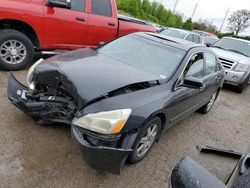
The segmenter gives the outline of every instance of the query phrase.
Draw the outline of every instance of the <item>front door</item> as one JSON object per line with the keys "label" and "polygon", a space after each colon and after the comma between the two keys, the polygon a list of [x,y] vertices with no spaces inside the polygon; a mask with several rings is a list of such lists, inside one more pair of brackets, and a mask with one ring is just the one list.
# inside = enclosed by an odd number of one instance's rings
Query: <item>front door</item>
{"label": "front door", "polygon": [[88,26],[87,23],[87,19],[88,15],[85,11],[86,5],[86,0],[71,0],[71,9],[62,8],[56,7],[51,7],[45,6],[44,11],[45,18],[44,33],[44,39],[47,48],[52,49],[73,49],[85,46],[86,40],[86,31]]}
{"label": "front door", "polygon": [[204,54],[202,53],[197,53],[192,56],[187,65],[180,79],[180,84],[185,78],[186,77],[192,77],[200,79],[204,82],[204,86],[203,87],[199,89],[195,89],[189,88],[182,86],[177,86],[177,87],[174,92],[173,98],[170,103],[168,107],[168,114],[169,124],[170,126],[174,124],[175,124],[188,116],[192,113],[197,110],[197,109],[205,99],[205,95],[207,87],[206,86],[206,82],[204,78]]}

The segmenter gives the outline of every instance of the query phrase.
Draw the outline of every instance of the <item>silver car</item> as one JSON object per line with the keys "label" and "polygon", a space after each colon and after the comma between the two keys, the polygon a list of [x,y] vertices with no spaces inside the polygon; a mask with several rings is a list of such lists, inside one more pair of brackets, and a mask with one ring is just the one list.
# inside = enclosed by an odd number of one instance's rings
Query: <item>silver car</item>
{"label": "silver car", "polygon": [[226,75],[225,79],[225,83],[228,84],[236,86],[239,93],[242,93],[244,89],[247,85],[250,77],[250,41],[229,37],[224,37],[215,43],[212,48],[213,48],[214,52],[218,55],[219,59],[223,66],[225,70]]}
{"label": "silver car", "polygon": [[182,39],[198,44],[205,44],[204,41],[204,37],[197,33],[182,29],[170,28],[169,28],[165,30],[160,33],[162,35],[164,35],[170,37],[178,38]]}

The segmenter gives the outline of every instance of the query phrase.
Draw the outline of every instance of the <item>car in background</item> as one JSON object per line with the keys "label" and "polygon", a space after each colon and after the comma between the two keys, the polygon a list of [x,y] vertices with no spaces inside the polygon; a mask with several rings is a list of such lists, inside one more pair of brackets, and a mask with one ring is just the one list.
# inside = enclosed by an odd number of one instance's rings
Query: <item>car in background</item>
{"label": "car in background", "polygon": [[245,88],[248,84],[250,76],[250,41],[246,40],[229,37],[224,37],[215,43],[212,47],[213,51],[218,55],[219,59],[225,70],[226,75],[225,79],[225,83],[231,85],[236,86],[237,92],[242,93]]}
{"label": "car in background", "polygon": [[210,111],[222,87],[224,78],[224,71],[214,52],[205,46],[195,44],[184,40],[166,37],[151,33],[135,33],[120,38],[95,49],[87,48],[65,53],[46,60],[37,65],[28,75],[29,87],[25,86],[16,80],[14,76],[10,73],[8,88],[8,96],[12,103],[40,123],[65,123],[71,125],[73,138],[79,143],[84,159],[94,168],[109,171],[113,173],[119,173],[121,167],[127,160],[132,163],[138,162],[145,157],[163,132],[198,110],[204,114]]}
{"label": "car in background", "polygon": [[219,40],[218,36],[212,33],[207,32],[199,30],[193,30],[193,32],[198,34],[204,37],[204,44],[209,47],[213,45],[213,44]]}
{"label": "car in background", "polygon": [[170,37],[172,37],[182,39],[198,44],[204,44],[204,37],[199,34],[186,30],[173,28],[167,28],[167,29],[161,32],[160,34],[163,35]]}
{"label": "car in background", "polygon": [[97,47],[101,43],[105,43],[127,34],[140,31],[145,32],[156,32],[155,28],[144,21],[125,16],[117,15],[116,1],[112,0],[29,0],[13,0],[9,1],[0,1],[0,68],[6,70],[18,70],[23,69],[32,63],[35,50],[47,54],[52,54],[59,50],[72,50],[87,47]]}

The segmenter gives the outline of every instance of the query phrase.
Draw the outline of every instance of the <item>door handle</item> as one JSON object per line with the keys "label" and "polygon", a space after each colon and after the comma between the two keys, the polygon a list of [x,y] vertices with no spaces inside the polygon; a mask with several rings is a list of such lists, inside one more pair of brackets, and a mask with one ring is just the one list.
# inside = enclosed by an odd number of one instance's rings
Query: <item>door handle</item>
{"label": "door handle", "polygon": [[109,22],[108,25],[111,26],[116,26],[116,24],[114,23]]}
{"label": "door handle", "polygon": [[86,21],[85,18],[80,17],[76,17],[77,22],[78,21],[85,22]]}

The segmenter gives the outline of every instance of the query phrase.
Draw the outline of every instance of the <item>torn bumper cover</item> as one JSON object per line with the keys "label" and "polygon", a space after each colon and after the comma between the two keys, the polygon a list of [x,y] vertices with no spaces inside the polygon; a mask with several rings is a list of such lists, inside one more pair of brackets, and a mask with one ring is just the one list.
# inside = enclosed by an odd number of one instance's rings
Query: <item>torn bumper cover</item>
{"label": "torn bumper cover", "polygon": [[52,95],[53,94],[39,93],[34,96],[32,91],[31,91],[25,86],[16,79],[12,73],[10,73],[8,83],[8,97],[12,104],[35,119],[39,123],[43,124],[58,123],[62,123],[71,124],[71,120],[75,111],[75,107],[72,100],[56,96],[56,94]]}
{"label": "torn bumper cover", "polygon": [[21,110],[26,113],[29,113],[30,111],[37,110],[41,110],[43,107],[43,103],[36,103],[36,105],[33,104],[35,103],[29,103],[26,97],[26,93],[28,92],[28,88],[22,84],[14,77],[13,73],[11,73],[9,74],[8,87],[8,97],[12,104],[13,104]]}
{"label": "torn bumper cover", "polygon": [[[120,170],[121,168],[125,163],[128,156],[132,150],[133,149],[123,149],[107,146],[95,146],[88,141],[87,140],[84,135],[76,126],[72,125],[72,136],[76,142],[77,142],[80,147],[82,155],[86,162],[93,168],[97,170],[100,170],[107,171],[114,174],[120,174]],[[130,136],[128,143],[123,146],[126,148],[132,148],[132,142],[133,144],[137,134],[135,135]],[[94,139],[93,136],[92,139]],[[114,141],[111,142],[114,143]]]}

